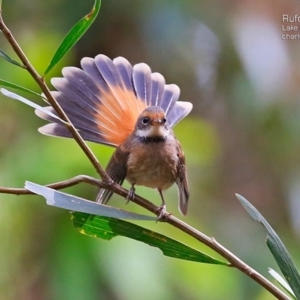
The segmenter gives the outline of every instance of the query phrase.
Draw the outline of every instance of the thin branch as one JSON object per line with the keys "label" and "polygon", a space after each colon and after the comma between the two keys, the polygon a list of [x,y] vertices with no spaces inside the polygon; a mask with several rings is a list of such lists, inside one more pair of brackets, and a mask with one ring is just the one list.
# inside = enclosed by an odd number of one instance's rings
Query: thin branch
{"label": "thin branch", "polygon": [[[106,185],[102,183],[102,181],[94,179],[94,178],[88,176],[82,175],[78,175],[78,176],[62,181],[45,185],[45,186],[56,190],[60,190],[66,188],[76,185],[80,183],[85,183],[83,182],[89,183],[95,185],[100,188],[104,188]],[[7,194],[24,195],[28,195],[35,194],[25,188],[14,188],[0,187],[0,193]]]}
{"label": "thin branch", "polygon": [[44,80],[44,78],[39,75],[26,56],[12,34],[9,29],[5,24],[2,16],[2,12],[0,8],[0,29],[13,49],[20,59],[27,70],[39,86],[45,95],[51,105],[59,116],[61,118],[68,123],[66,125],[68,129],[80,147],[86,155],[94,167],[101,178],[105,181],[112,181],[100,165],[98,160],[91,150],[82,138],[61,107],[56,100],[52,95],[49,89]]}
{"label": "thin branch", "polygon": [[166,222],[180,230],[186,233],[215,251],[230,262],[231,266],[239,270],[262,286],[272,294],[278,299],[283,300],[290,300],[290,298],[278,288],[268,280],[255,270],[245,263],[240,259],[219,243],[213,238],[207,236],[174,216],[170,215],[166,221]]}

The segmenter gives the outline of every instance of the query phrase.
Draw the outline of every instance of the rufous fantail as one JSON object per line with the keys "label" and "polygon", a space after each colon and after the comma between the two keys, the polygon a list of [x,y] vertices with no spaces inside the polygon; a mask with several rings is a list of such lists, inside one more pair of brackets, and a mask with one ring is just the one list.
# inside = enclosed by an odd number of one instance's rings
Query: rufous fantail
{"label": "rufous fantail", "polygon": [[[150,67],[144,63],[137,64],[133,66],[123,57],[119,57],[112,60],[104,55],[98,55],[94,59],[85,57],[81,61],[82,69],[74,67],[66,67],[62,69],[63,78],[53,78],[51,82],[57,90],[51,92],[81,135],[86,140],[111,146],[117,147],[107,166],[106,171],[112,180],[121,185],[126,177],[131,186],[127,199],[133,199],[135,191],[135,184],[157,189],[162,199],[162,204],[159,209],[161,217],[165,212],[166,206],[162,192],[175,183],[178,187],[179,197],[179,210],[184,216],[187,212],[189,193],[185,157],[179,142],[175,137],[171,128],[189,113],[193,107],[191,103],[178,101],[180,90],[178,86],[174,84],[166,85],[164,77],[158,73],[152,73]],[[64,137],[71,137],[67,128],[56,119],[42,112],[37,110],[36,113],[39,117],[52,122],[38,129],[42,134]],[[106,204],[112,196],[112,192],[101,188],[97,198],[98,203]],[[52,107],[46,107],[50,112],[55,113]]]}

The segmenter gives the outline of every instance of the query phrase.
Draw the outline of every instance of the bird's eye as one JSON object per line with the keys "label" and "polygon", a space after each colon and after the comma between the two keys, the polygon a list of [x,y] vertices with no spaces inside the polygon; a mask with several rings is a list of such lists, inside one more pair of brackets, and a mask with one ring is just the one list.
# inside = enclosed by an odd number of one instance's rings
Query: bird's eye
{"label": "bird's eye", "polygon": [[142,120],[143,125],[147,125],[149,121],[149,118],[148,117],[144,117]]}
{"label": "bird's eye", "polygon": [[167,120],[165,119],[167,118],[163,118],[162,120],[162,124],[165,124]]}

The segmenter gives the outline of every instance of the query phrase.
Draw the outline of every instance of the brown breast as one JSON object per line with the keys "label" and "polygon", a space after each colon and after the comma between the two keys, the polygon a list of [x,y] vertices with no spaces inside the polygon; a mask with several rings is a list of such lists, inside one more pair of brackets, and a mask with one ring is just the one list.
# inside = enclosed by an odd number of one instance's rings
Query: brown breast
{"label": "brown breast", "polygon": [[152,188],[157,188],[163,190],[168,188],[173,184],[177,177],[177,169],[178,159],[176,147],[176,141],[174,137],[170,136],[166,141],[157,143],[146,143],[148,144],[141,143],[137,138],[132,145],[132,149],[131,149],[127,164],[127,174],[126,179],[132,184],[140,185]]}

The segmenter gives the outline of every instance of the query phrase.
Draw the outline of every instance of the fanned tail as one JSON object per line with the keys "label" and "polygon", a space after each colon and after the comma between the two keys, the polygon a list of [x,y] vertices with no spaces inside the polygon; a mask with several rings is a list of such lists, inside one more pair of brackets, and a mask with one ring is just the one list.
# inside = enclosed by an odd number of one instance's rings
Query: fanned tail
{"label": "fanned tail", "polygon": [[[149,106],[159,106],[163,108],[171,128],[191,111],[192,103],[177,101],[180,93],[179,86],[172,84],[166,86],[164,77],[158,73],[152,73],[150,67],[143,63],[132,66],[125,58],[119,57],[113,60],[104,55],[99,55],[94,58],[82,58],[81,63],[82,69],[73,67],[67,67],[62,70],[63,78],[53,78],[51,82],[56,89],[52,94],[61,106],[85,140],[116,146],[120,145],[133,131],[137,118],[144,109]],[[40,128],[39,131],[44,134],[65,137],[72,137],[64,125],[44,112],[36,111],[37,115],[51,123]],[[52,108],[48,107],[49,111],[54,112]]]}

